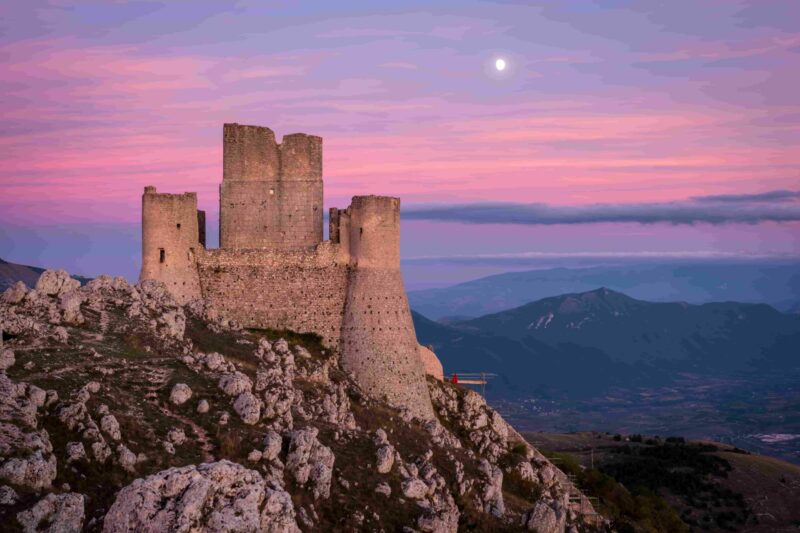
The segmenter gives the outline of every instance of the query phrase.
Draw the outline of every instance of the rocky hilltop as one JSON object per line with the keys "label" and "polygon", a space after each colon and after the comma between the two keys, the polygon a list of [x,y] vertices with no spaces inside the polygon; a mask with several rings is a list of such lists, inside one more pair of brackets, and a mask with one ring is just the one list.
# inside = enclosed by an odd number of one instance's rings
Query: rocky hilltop
{"label": "rocky hilltop", "polygon": [[474,392],[429,377],[427,382],[436,418],[423,421],[364,394],[340,365],[337,354],[324,349],[317,337],[267,330],[244,329],[201,300],[179,306],[160,282],[149,280],[133,286],[121,278],[101,276],[82,286],[64,271],[46,271],[32,290],[19,281],[0,296],[0,517],[5,531],[268,531],[536,531],[540,533],[604,530],[606,525],[566,476],[530,445]]}

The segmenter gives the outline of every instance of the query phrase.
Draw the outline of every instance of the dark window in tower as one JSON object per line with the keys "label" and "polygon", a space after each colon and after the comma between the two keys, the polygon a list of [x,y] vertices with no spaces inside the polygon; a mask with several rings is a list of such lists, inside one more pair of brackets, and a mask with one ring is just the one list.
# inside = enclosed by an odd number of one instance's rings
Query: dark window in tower
{"label": "dark window in tower", "polygon": [[177,229],[180,230],[181,228],[181,224],[179,223],[177,223]]}
{"label": "dark window in tower", "polygon": [[159,261],[160,263],[164,263],[165,261],[165,250],[162,248],[160,248],[159,251]]}

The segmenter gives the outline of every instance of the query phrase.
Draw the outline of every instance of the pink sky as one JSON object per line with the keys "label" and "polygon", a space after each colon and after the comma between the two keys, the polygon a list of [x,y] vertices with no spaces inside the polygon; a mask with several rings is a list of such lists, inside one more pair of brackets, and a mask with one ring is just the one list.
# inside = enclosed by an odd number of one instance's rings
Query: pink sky
{"label": "pink sky", "polygon": [[[214,221],[221,170],[221,132],[224,121],[270,126],[279,136],[299,131],[323,136],[327,205],[345,206],[353,194],[375,193],[401,196],[404,203],[532,202],[568,206],[599,203],[626,204],[679,201],[695,196],[798,189],[800,170],[800,23],[785,10],[792,2],[711,2],[699,11],[694,1],[644,8],[618,2],[574,3],[549,2],[533,7],[497,2],[478,2],[451,9],[412,3],[392,7],[345,2],[312,10],[287,3],[178,1],[165,4],[37,1],[2,8],[0,90],[4,127],[0,137],[0,227],[138,222],[141,188],[152,183],[162,191],[198,191],[201,205]],[[719,234],[718,243],[740,235],[743,253],[766,248],[782,252],[800,252],[792,223],[697,228],[693,232]],[[511,253],[527,234],[534,249],[541,229],[521,226],[495,239]],[[651,229],[668,249],[683,249],[686,233],[667,224]],[[589,223],[579,230],[610,247],[617,242]],[[504,57],[511,67],[504,76],[490,70],[495,57]],[[571,237],[571,250],[582,251],[594,240]],[[476,242],[475,254],[496,245]],[[26,257],[18,244],[11,255]],[[432,234],[446,235],[444,224]],[[718,250],[711,237],[705,246]]]}

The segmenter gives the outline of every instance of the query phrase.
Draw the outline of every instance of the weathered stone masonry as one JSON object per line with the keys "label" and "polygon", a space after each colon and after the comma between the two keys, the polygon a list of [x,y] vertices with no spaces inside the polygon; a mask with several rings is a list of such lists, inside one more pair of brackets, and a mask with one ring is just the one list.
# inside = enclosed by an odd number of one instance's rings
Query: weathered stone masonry
{"label": "weathered stone masonry", "polygon": [[319,334],[327,346],[340,351],[343,365],[367,393],[408,409],[415,415],[429,419],[433,414],[422,363],[400,270],[399,239],[400,199],[376,196],[355,196],[347,209],[330,209],[330,241],[322,241],[322,138],[303,134],[286,135],[280,145],[269,128],[224,124],[223,179],[220,189],[220,250],[205,249],[205,216],[198,211],[195,193],[178,195],[157,193],[154,187],[146,187],[143,197],[143,265],[140,278],[163,280],[181,303],[202,297],[227,316],[249,327],[263,327]]}

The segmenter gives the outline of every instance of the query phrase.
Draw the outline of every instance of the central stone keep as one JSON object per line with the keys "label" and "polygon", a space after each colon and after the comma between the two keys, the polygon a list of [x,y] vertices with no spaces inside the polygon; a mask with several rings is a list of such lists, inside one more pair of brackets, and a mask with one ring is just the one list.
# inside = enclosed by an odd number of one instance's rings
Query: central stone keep
{"label": "central stone keep", "polygon": [[281,144],[277,144],[274,133],[269,128],[232,124],[225,124],[223,138],[223,181],[220,187],[220,248],[263,248],[289,250],[313,248],[323,240],[323,224],[322,138],[316,136],[295,134],[285,136]]}
{"label": "central stone keep", "polygon": [[162,280],[182,304],[201,297],[226,316],[247,326],[318,334],[329,348],[340,351],[343,365],[369,395],[407,409],[418,418],[434,417],[418,345],[400,270],[400,199],[380,196],[355,196],[347,209],[330,209],[330,240],[323,242],[322,138],[304,134],[287,135],[279,145],[271,129],[255,126],[224,124],[223,179],[220,189],[220,249],[205,249],[205,218],[194,193],[159,194],[154,187],[146,187],[143,197],[143,256],[141,278]]}

